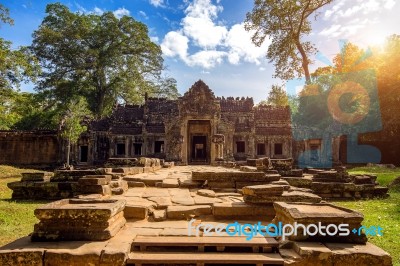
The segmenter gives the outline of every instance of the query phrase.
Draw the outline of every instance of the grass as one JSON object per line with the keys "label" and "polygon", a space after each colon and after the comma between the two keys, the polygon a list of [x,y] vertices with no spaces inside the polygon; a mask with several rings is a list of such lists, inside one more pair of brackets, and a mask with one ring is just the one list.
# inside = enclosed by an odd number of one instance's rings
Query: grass
{"label": "grass", "polygon": [[43,202],[31,201],[15,201],[11,200],[12,191],[7,187],[7,183],[21,180],[20,179],[22,172],[31,172],[36,170],[16,168],[9,166],[0,165],[0,247],[19,238],[27,235],[33,231],[33,225],[38,221],[33,213],[34,209],[44,203]]}
{"label": "grass", "polygon": [[[372,236],[368,237],[369,242],[371,242],[389,253],[392,257],[394,266],[400,266],[400,189],[392,189],[389,191],[390,197],[385,199],[378,199],[343,202],[345,201],[334,202],[335,204],[361,212],[364,216],[363,225],[368,226],[381,226],[383,229],[383,236]],[[388,185],[392,180],[400,175],[400,168],[392,169],[373,167],[357,167],[348,171],[353,174],[373,173],[378,176],[377,181],[382,185]]]}
{"label": "grass", "polygon": [[[394,266],[400,266],[400,189],[396,190],[390,190],[390,197],[385,199],[379,199],[343,202],[345,201],[334,202],[335,204],[355,210],[364,214],[364,226],[380,225],[383,229],[383,236],[377,237],[369,237],[369,241],[387,251],[392,257]],[[20,173],[32,170],[14,168],[14,167],[0,165],[0,246],[1,246],[23,236],[27,235],[33,231],[33,225],[38,221],[33,214],[33,210],[45,202],[29,201],[15,201],[11,200],[11,195],[12,191],[7,187],[7,183],[20,180]],[[358,167],[348,171],[353,174],[373,173],[378,176],[378,182],[382,185],[386,185],[397,176],[400,176],[400,168],[392,169],[373,167]]]}

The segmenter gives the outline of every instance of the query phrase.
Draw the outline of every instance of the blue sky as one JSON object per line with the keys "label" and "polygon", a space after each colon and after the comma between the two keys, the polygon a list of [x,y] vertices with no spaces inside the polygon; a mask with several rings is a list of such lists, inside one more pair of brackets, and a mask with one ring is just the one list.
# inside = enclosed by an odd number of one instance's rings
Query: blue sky
{"label": "blue sky", "polygon": [[[184,93],[197,79],[203,79],[217,96],[252,96],[256,103],[266,98],[272,84],[283,84],[283,82],[272,78],[274,67],[264,56],[268,46],[268,40],[260,47],[255,47],[250,41],[250,34],[243,30],[243,21],[247,12],[252,9],[253,0],[104,0],[97,1],[62,0],[61,2],[74,11],[100,13],[106,10],[113,11],[116,16],[129,15],[146,24],[149,29],[149,34],[154,41],[161,45],[168,70],[168,75],[177,79],[179,93]],[[327,58],[331,59],[339,50],[338,41],[344,38],[364,48],[370,45],[380,45],[389,34],[400,34],[400,2],[392,0],[337,0],[322,9],[318,18],[313,22],[313,33],[308,37]],[[10,10],[10,14],[16,23],[13,27],[3,25],[0,30],[0,36],[13,42],[14,47],[31,44],[31,34],[40,24],[45,14],[45,5],[54,1],[43,1],[15,0],[4,3]],[[311,69],[325,65],[316,59]],[[32,86],[26,85],[23,89],[32,91]]]}

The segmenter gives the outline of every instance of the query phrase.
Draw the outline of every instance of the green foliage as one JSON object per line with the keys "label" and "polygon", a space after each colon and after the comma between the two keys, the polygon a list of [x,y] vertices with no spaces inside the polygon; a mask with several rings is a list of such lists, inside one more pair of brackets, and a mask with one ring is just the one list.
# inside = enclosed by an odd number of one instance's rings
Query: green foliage
{"label": "green foliage", "polygon": [[67,104],[61,123],[61,136],[66,139],[68,139],[71,143],[75,143],[79,138],[81,134],[87,130],[87,127],[83,124],[83,120],[89,118],[90,111],[88,109],[85,99],[81,97]]}
{"label": "green foliage", "polygon": [[12,18],[9,17],[9,9],[4,6],[5,5],[0,4],[0,21],[7,24],[13,25],[14,22]]}
{"label": "green foliage", "polygon": [[288,97],[284,89],[280,86],[276,85],[272,85],[271,89],[268,96],[267,103],[267,104],[277,106],[288,106],[289,102],[288,101]]}
{"label": "green foliage", "polygon": [[[42,66],[45,70],[37,89],[56,101],[69,101],[79,96],[85,97],[91,111],[99,118],[108,114],[116,103],[122,101],[129,103],[140,103],[143,99],[146,92],[151,96],[157,96],[161,91],[163,80],[160,75],[163,68],[163,61],[160,47],[149,39],[147,27],[143,23],[136,21],[131,17],[125,16],[119,19],[114,16],[112,12],[106,12],[101,15],[76,13],[72,13],[67,7],[59,3],[47,5],[46,11],[47,15],[33,35],[32,49],[40,60]],[[176,91],[175,80],[168,80],[172,87],[166,87],[170,91]]]}
{"label": "green foliage", "polygon": [[249,31],[255,31],[252,37],[253,43],[259,46],[264,42],[267,37],[272,41],[268,48],[267,57],[275,66],[275,73],[274,77],[276,77],[286,80],[292,79],[297,76],[299,77],[304,74],[308,83],[311,81],[308,65],[310,64],[309,56],[315,52],[316,50],[310,42],[301,40],[303,37],[311,32],[311,23],[308,18],[313,14],[317,17],[317,10],[322,7],[332,2],[334,0],[286,0],[282,1],[274,0],[255,0],[253,10],[246,15],[245,28]]}

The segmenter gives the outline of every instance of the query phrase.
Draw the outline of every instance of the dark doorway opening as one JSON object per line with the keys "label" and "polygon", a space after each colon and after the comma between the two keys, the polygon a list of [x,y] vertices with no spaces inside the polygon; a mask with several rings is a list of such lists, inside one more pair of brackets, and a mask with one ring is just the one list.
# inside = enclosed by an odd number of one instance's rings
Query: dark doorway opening
{"label": "dark doorway opening", "polygon": [[125,144],[121,143],[118,143],[116,149],[117,147],[117,155],[121,155],[119,156],[125,155]]}
{"label": "dark doorway opening", "polygon": [[83,163],[87,163],[88,161],[88,146],[80,146],[80,162]]}
{"label": "dark doorway opening", "polygon": [[155,146],[154,153],[163,153],[164,151],[164,141],[155,141]]}
{"label": "dark doorway opening", "polygon": [[207,144],[207,137],[205,136],[193,136],[192,139],[192,147],[191,152],[192,150],[191,158],[192,162],[206,162],[207,160],[207,148],[206,150]]}
{"label": "dark doorway opening", "polygon": [[134,155],[142,155],[142,144],[134,144]]}

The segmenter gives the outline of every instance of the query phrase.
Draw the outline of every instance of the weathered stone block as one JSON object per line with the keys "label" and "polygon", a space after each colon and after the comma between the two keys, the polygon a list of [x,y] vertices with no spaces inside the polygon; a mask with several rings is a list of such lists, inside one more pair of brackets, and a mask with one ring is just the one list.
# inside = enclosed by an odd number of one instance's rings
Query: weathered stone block
{"label": "weathered stone block", "polygon": [[249,195],[244,195],[243,198],[244,201],[249,203],[258,204],[269,204],[275,202],[302,202],[317,203],[321,201],[321,197],[318,196],[314,194],[310,193],[296,191],[288,192],[284,191],[282,195],[280,196],[268,196],[270,197],[264,196],[264,197]]}
{"label": "weathered stone block", "polygon": [[311,188],[311,184],[313,183],[313,180],[305,177],[281,177],[281,179],[285,180],[292,186],[306,188]]}
{"label": "weathered stone block", "polygon": [[48,241],[71,240],[105,240],[110,238],[116,234],[125,224],[125,219],[122,214],[125,205],[125,201],[117,200],[99,200],[68,199],[50,203],[38,208],[34,212],[36,217],[40,219],[39,223],[35,225],[33,233],[31,237],[32,241]]}
{"label": "weathered stone block", "polygon": [[97,194],[108,195],[112,195],[111,189],[109,185],[84,185],[82,186],[81,187],[81,192],[84,194]]}
{"label": "weathered stone block", "polygon": [[363,214],[341,207],[326,203],[311,204],[309,203],[293,203],[275,202],[274,206],[276,213],[273,223],[281,222],[285,224],[293,224],[296,222],[305,226],[312,224],[318,225],[319,223],[325,227],[330,224],[335,224],[337,227],[340,224],[348,224],[349,235],[342,236],[338,234],[332,235],[324,234],[326,235],[311,235],[305,234],[303,227],[298,227],[297,234],[289,237],[290,240],[301,241],[305,240],[309,241],[355,243],[365,243],[367,239],[364,233],[360,236],[351,233],[350,231],[354,228],[359,228],[363,219]]}
{"label": "weathered stone block", "polygon": [[332,261],[333,265],[375,265],[392,266],[392,259],[389,254],[380,248],[368,242],[364,245],[349,244],[339,243],[328,243],[324,244],[332,251]]}
{"label": "weathered stone block", "polygon": [[197,205],[193,206],[169,206],[167,209],[167,215],[168,219],[187,219],[198,216],[203,215],[208,215],[212,214],[212,207],[209,205]]}
{"label": "weathered stone block", "polygon": [[[110,181],[107,181],[106,178],[92,178],[84,177],[79,179],[78,182],[81,186],[92,185],[105,185],[109,184]],[[111,181],[111,176],[110,179]]]}
{"label": "weathered stone block", "polygon": [[275,211],[272,204],[266,205],[261,206],[248,204],[243,202],[225,202],[223,203],[217,203],[213,204],[213,215],[217,217],[240,217],[263,216],[275,216]]}
{"label": "weathered stone block", "polygon": [[148,207],[140,205],[127,204],[125,207],[124,212],[124,217],[128,219],[146,219],[148,216]]}
{"label": "weathered stone block", "polygon": [[34,173],[24,173],[20,174],[22,175],[21,181],[36,181],[49,182],[51,177],[53,176],[53,174],[49,172],[36,172]]}
{"label": "weathered stone block", "polygon": [[282,195],[283,191],[284,191],[284,187],[280,185],[257,185],[255,186],[251,186],[243,187],[242,191],[244,195],[259,196],[261,197],[265,195],[266,196],[278,196]]}

